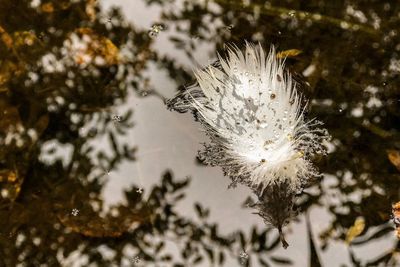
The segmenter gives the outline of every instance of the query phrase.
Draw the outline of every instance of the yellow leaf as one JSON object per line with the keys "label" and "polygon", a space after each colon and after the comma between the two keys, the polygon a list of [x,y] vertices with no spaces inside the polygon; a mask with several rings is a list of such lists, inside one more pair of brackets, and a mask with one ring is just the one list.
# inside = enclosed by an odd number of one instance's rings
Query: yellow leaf
{"label": "yellow leaf", "polygon": [[298,56],[298,55],[302,53],[302,51],[297,49],[288,49],[290,50],[286,50],[278,52],[276,56],[278,58],[285,58],[289,57],[289,58]]}
{"label": "yellow leaf", "polygon": [[358,217],[355,221],[352,227],[350,227],[346,235],[346,240],[344,241],[348,244],[350,244],[354,238],[355,238],[361,234],[365,228],[365,221],[363,217]]}
{"label": "yellow leaf", "polygon": [[393,165],[400,171],[400,151],[396,150],[387,150],[387,152],[388,158]]}

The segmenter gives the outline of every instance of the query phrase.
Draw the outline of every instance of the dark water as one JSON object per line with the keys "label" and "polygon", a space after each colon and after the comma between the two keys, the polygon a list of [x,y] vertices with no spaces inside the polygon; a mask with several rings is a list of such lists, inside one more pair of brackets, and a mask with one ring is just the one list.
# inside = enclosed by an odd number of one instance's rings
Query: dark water
{"label": "dark water", "polygon": [[[126,4],[138,14],[150,14],[154,9],[162,15],[146,29],[140,15],[127,17],[126,12],[116,9],[103,10],[97,0],[78,1],[56,0],[48,1],[0,0],[0,266],[293,266],[400,266],[398,243],[392,217],[392,205],[399,201],[400,169],[400,4],[396,1],[199,1],[176,1],[136,0]],[[259,223],[259,218],[243,207],[244,211],[259,226],[253,228],[241,217],[224,218],[244,225],[233,230],[221,229],[220,222],[209,218],[213,202],[195,203],[189,200],[192,193],[207,199],[208,190],[189,189],[195,178],[174,177],[175,170],[164,170],[162,177],[154,177],[143,192],[143,181],[132,178],[133,184],[119,192],[126,199],[104,212],[105,199],[102,193],[110,174],[136,161],[143,143],[126,138],[134,127],[141,109],[148,111],[147,118],[162,116],[162,112],[169,113],[161,102],[172,93],[163,88],[168,82],[175,89],[193,81],[191,66],[214,59],[216,51],[223,51],[225,42],[244,45],[244,40],[259,42],[265,47],[275,43],[279,51],[298,49],[301,54],[289,56],[286,64],[291,71],[303,75],[309,86],[304,92],[310,100],[309,116],[322,120],[332,137],[328,156],[314,159],[324,176],[303,192],[297,204],[304,228],[295,228],[299,221],[294,221],[288,250],[282,250],[278,237],[272,228]],[[142,134],[166,143],[166,135],[161,126],[159,132]],[[149,110],[147,99],[152,99],[161,107],[156,111]],[[196,215],[192,216],[175,207],[183,203]],[[163,150],[164,155],[172,160],[177,158],[173,151]],[[159,164],[155,150],[150,158],[156,168]],[[165,81],[152,81],[158,73],[163,73]],[[330,218],[321,230],[319,219]],[[314,209],[324,210],[317,216],[310,215]],[[191,151],[192,161],[196,163],[196,154]],[[202,167],[203,177],[208,171],[208,167]],[[300,239],[305,241],[301,247],[296,245]],[[122,111],[118,110],[119,105],[127,107]],[[130,170],[124,174],[130,180]]]}

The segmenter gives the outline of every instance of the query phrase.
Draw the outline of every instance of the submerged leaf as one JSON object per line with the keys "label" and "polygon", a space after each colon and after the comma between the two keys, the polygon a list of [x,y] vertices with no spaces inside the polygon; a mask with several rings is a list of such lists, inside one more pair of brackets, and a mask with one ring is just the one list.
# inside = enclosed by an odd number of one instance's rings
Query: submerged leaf
{"label": "submerged leaf", "polygon": [[387,152],[388,158],[393,165],[400,171],[400,151],[396,150],[387,150]]}
{"label": "submerged leaf", "polygon": [[41,6],[41,10],[46,13],[50,13],[54,12],[54,8],[53,4],[49,2],[50,3],[46,3]]}

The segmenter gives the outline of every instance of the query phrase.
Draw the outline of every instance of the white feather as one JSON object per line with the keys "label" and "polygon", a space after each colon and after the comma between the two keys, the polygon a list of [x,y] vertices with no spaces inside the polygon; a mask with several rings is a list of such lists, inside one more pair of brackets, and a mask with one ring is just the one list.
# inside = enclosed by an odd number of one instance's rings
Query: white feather
{"label": "white feather", "polygon": [[221,166],[227,175],[231,177],[234,183],[239,182],[244,183],[254,188],[260,185],[267,186],[271,181],[290,180],[294,189],[299,188],[303,181],[319,174],[309,159],[316,153],[324,153],[323,140],[327,138],[327,130],[318,128],[319,122],[315,121],[306,122],[304,118],[304,108],[301,104],[301,98],[296,88],[296,83],[284,69],[284,63],[276,57],[275,50],[272,46],[269,53],[266,57],[261,45],[255,46],[247,43],[244,54],[236,47],[229,48],[227,60],[218,55],[220,67],[209,66],[202,70],[195,70],[195,76],[199,85],[190,87],[177,98],[184,101],[175,101],[175,109],[191,109],[198,113],[205,130],[211,140],[210,144],[205,146],[205,150],[201,153],[206,163]]}

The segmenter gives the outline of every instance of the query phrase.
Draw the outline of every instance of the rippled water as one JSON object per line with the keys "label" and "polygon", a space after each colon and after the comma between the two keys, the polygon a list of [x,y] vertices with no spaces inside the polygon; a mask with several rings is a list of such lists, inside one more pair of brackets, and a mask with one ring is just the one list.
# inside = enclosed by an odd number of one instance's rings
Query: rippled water
{"label": "rippled water", "polygon": [[[400,4],[394,1],[229,1],[85,0],[16,1],[1,0],[0,8],[0,266],[307,266],[400,266],[395,220],[397,207],[391,208],[400,198],[400,77]],[[247,205],[252,192],[244,186],[228,190],[229,180],[218,167],[205,166],[197,157],[197,152],[208,139],[190,115],[167,111],[164,101],[195,80],[191,70],[215,62],[218,52],[224,55],[225,43],[244,47],[245,40],[258,43],[267,49],[273,44],[286,55],[286,67],[305,83],[300,90],[310,102],[306,117],[323,121],[331,136],[327,156],[313,158],[322,175],[299,195],[296,204],[299,214],[283,230],[290,247],[282,249],[277,231],[264,223]]]}

